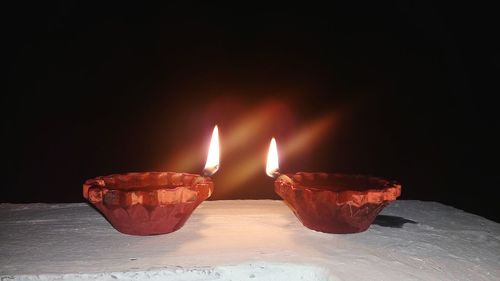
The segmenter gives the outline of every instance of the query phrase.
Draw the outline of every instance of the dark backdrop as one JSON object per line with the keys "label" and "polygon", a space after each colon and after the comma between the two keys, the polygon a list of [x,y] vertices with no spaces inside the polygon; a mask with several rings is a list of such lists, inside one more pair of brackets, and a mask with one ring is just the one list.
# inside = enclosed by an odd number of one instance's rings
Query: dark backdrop
{"label": "dark backdrop", "polygon": [[1,202],[82,202],[81,185],[85,179],[106,174],[136,171],[164,170],[198,172],[202,169],[213,124],[218,124],[221,132],[222,161],[220,171],[215,175],[216,189],[213,199],[259,198],[278,198],[263,170],[269,138],[276,135],[280,147],[282,171],[325,171],[370,174],[398,180],[404,185],[402,198],[438,201],[499,221],[497,197],[498,121],[496,115],[498,105],[488,96],[499,93],[492,83],[497,80],[499,60],[492,9],[471,3],[447,5],[423,1],[400,1],[366,4],[354,3],[332,4],[328,6],[280,4],[226,6],[165,4],[158,6],[135,3],[95,4],[73,1],[54,3],[33,1],[6,8],[8,14],[2,41],[6,47],[7,91],[2,94],[3,153],[7,174],[3,180]]}

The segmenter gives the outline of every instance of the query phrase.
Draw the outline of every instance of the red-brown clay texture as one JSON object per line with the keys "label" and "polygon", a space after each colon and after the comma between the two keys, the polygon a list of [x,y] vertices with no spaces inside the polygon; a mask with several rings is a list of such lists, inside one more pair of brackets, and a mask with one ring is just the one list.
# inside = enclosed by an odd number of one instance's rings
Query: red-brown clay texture
{"label": "red-brown clay texture", "polygon": [[116,174],[87,180],[83,186],[83,196],[98,209],[99,209],[109,222],[120,232],[133,235],[152,235],[169,233],[181,228],[197,206],[211,195],[214,185],[210,178],[192,174],[168,172],[146,172],[140,173]]}
{"label": "red-brown clay texture", "polygon": [[278,177],[275,182],[275,190],[284,200],[304,226],[317,231],[329,233],[355,233],[367,230],[378,214],[389,202],[395,200],[401,194],[401,185],[395,182],[373,177],[358,175],[350,175],[319,173],[310,173],[301,172],[294,174],[288,174]]}

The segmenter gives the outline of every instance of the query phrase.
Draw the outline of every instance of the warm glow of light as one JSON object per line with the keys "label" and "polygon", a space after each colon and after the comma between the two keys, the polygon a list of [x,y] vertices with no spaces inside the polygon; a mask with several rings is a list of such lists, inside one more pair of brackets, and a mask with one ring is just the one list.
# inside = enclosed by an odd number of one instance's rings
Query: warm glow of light
{"label": "warm glow of light", "polygon": [[305,148],[310,146],[320,138],[324,134],[330,130],[335,126],[335,119],[333,114],[328,114],[315,120],[304,127],[296,133],[294,137],[283,145],[281,150],[284,156],[287,155],[294,155],[300,152]]}
{"label": "warm glow of light", "polygon": [[269,148],[266,165],[266,174],[271,177],[276,177],[279,173],[279,164],[277,146],[275,138],[272,138]]}
{"label": "warm glow of light", "polygon": [[[217,191],[215,198],[227,198],[239,193],[245,188],[262,179],[258,176],[265,169],[269,143],[269,139],[266,140],[266,135],[280,134],[279,160],[296,157],[308,157],[307,152],[317,144],[322,142],[325,135],[331,136],[339,122],[340,118],[349,112],[343,109],[331,112],[305,123],[297,123],[291,108],[281,102],[270,100],[250,108],[243,108],[240,112],[227,116],[214,116],[210,114],[203,115],[204,118],[220,120],[224,122],[224,129],[223,133],[224,141],[224,162],[229,165],[224,165],[224,173],[217,176]],[[158,170],[198,171],[204,167],[199,165],[203,159],[203,155],[206,151],[206,147],[202,147],[197,140],[202,135],[195,135],[186,139],[183,143],[177,145],[175,150],[169,152],[170,157],[158,165]],[[194,120],[192,126],[198,126],[199,120]],[[277,122],[269,120],[279,120],[279,126],[275,126]],[[276,131],[277,127],[286,129]],[[199,130],[193,133],[200,134]]]}
{"label": "warm glow of light", "polygon": [[[289,140],[280,142],[280,159],[300,155],[308,148],[321,141],[322,137],[335,127],[337,118],[337,114],[329,113],[296,129],[293,135]],[[218,196],[223,196],[230,194],[250,181],[265,168],[266,163],[262,160],[262,156],[269,152],[265,147],[264,149],[255,150],[251,153],[245,155],[245,161],[237,161],[228,166],[225,166],[225,173],[220,175],[218,179]],[[243,146],[253,147],[249,141],[255,139],[250,137],[244,138],[234,138],[235,131],[239,131],[248,124],[244,119],[236,122],[237,126],[229,129],[226,133],[224,145],[227,154],[228,150],[232,146],[231,152],[238,153],[242,153],[235,150]],[[249,129],[254,135],[261,134],[263,129],[265,133],[273,134],[268,125],[270,119],[263,117],[274,116],[275,107],[271,106],[263,107],[264,110],[251,112],[253,116],[253,120],[259,120],[256,128]],[[286,113],[281,113],[282,119],[288,121]],[[236,141],[232,145],[228,144],[229,140]],[[238,146],[236,139],[241,142]],[[273,176],[279,176],[279,172]]]}
{"label": "warm glow of light", "polygon": [[219,168],[219,161],[220,149],[219,144],[218,127],[216,126],[215,125],[212,135],[208,153],[207,159],[204,170],[204,175],[210,176],[216,173]]}

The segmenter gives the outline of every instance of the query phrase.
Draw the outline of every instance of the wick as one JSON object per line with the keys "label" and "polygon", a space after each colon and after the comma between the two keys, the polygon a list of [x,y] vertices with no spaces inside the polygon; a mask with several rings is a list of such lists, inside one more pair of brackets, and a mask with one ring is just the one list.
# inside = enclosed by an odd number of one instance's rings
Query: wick
{"label": "wick", "polygon": [[277,171],[272,172],[271,177],[276,180],[279,179],[287,182],[292,183],[293,181],[290,177],[285,174],[282,174],[279,170],[275,170]]}
{"label": "wick", "polygon": [[206,177],[209,177],[216,173],[219,167],[217,164],[217,166],[209,168],[205,168],[202,172],[202,175]]}
{"label": "wick", "polygon": [[275,179],[280,178],[280,180],[281,180],[288,183],[293,184],[293,181],[288,175],[279,173],[280,172],[275,172],[277,173],[273,173],[273,175],[278,175],[275,178]]}
{"label": "wick", "polygon": [[272,171],[272,175],[271,173],[273,179],[276,179],[281,176],[281,173],[277,170],[273,172]]}

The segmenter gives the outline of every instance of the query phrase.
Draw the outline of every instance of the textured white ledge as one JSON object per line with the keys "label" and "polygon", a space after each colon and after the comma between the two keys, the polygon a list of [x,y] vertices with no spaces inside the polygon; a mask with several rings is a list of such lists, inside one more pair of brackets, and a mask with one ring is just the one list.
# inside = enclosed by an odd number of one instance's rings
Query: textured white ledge
{"label": "textured white ledge", "polygon": [[[381,217],[365,233],[341,235],[319,233],[303,227],[288,208],[281,201],[261,200],[204,201],[180,231],[165,235],[144,237],[124,235],[118,232],[95,210],[86,204],[0,204],[0,280],[121,280],[320,280],[500,280],[500,224],[438,203],[414,201],[395,201],[381,213],[387,217]],[[410,220],[418,223],[407,222],[400,228],[383,225]]]}

